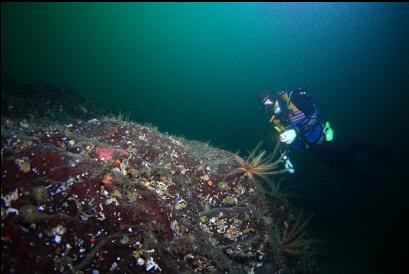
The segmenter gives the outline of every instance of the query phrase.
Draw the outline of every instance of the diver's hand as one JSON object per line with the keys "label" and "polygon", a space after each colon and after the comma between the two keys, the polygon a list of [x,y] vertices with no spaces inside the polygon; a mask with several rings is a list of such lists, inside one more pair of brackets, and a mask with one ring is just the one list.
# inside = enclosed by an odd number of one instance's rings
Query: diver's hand
{"label": "diver's hand", "polygon": [[280,135],[280,141],[286,143],[286,144],[290,144],[295,140],[296,136],[296,131],[293,129],[289,129],[291,130],[287,130],[281,134]]}

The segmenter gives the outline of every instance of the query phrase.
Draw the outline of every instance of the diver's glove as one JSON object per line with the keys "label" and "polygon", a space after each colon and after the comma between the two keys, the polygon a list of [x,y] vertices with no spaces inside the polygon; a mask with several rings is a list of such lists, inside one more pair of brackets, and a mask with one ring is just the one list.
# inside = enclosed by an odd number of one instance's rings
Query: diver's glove
{"label": "diver's glove", "polygon": [[287,155],[283,155],[282,158],[285,162],[284,166],[286,170],[290,173],[294,173],[295,171],[295,169],[294,169],[292,164]]}
{"label": "diver's glove", "polygon": [[328,120],[325,124],[323,131],[325,135],[326,141],[329,142],[333,140],[334,138],[334,132],[332,128],[331,128],[329,123]]}
{"label": "diver's glove", "polygon": [[290,144],[295,140],[296,136],[296,131],[293,129],[292,129],[284,131],[281,135],[280,133],[280,141],[286,143],[286,144]]}

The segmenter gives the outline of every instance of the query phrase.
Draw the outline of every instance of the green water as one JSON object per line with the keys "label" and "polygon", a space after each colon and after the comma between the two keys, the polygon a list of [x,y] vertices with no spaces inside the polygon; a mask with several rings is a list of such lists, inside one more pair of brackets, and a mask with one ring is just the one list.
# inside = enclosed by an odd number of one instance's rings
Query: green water
{"label": "green water", "polygon": [[[355,189],[353,183],[345,184],[346,177],[327,169],[303,154],[294,156],[297,172],[289,179],[294,183],[301,183],[304,199],[296,203],[317,214],[317,229],[332,244],[338,259],[333,265],[337,265],[338,272],[328,267],[325,273],[397,273],[402,245],[393,228],[402,229],[407,214],[405,196],[404,172],[395,171],[407,167],[405,154],[408,150],[407,133],[408,119],[406,115],[409,87],[409,3],[152,3],[16,3],[1,3],[1,68],[2,80],[8,78],[23,84],[44,81],[73,88],[94,99],[108,110],[129,113],[132,120],[157,126],[160,130],[188,138],[209,141],[216,146],[233,151],[245,151],[254,147],[259,140],[269,140],[273,136],[266,117],[257,104],[257,94],[264,89],[275,91],[288,87],[306,87],[319,102],[335,131],[335,137],[346,141],[359,140],[384,145],[403,157],[395,159],[397,168],[381,186],[369,190]],[[347,259],[356,253],[363,257],[357,260]],[[393,240],[386,238],[388,233],[395,235]]]}

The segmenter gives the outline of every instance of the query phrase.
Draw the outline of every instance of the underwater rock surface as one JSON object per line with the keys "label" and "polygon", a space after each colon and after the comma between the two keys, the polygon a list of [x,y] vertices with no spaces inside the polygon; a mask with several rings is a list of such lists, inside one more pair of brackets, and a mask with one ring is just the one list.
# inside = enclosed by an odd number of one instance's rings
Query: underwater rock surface
{"label": "underwater rock surface", "polygon": [[269,273],[305,273],[311,270],[311,255],[303,233],[304,224],[285,198],[273,197],[266,201],[259,185],[242,172],[234,172],[237,167],[236,154],[212,147],[204,143],[164,134],[152,127],[112,118],[93,119],[86,121],[74,120],[66,125],[23,122],[2,116],[1,147],[1,227],[1,270],[7,273],[160,273],[252,273],[264,264],[269,264]]}
{"label": "underwater rock surface", "polygon": [[84,120],[91,119],[98,114],[97,108],[94,103],[90,99],[79,94],[75,91],[61,86],[57,86],[47,83],[42,82],[34,84],[18,85],[7,79],[2,79],[1,84],[2,88],[1,93],[1,116],[4,117],[20,119],[42,119],[50,121],[66,122],[72,119],[82,119]]}

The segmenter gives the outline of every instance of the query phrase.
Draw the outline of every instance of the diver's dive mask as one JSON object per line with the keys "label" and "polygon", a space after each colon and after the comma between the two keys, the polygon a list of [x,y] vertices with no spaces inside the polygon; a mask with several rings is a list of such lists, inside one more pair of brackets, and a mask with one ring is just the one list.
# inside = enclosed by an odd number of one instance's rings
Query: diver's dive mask
{"label": "diver's dive mask", "polygon": [[270,97],[265,97],[266,98],[263,98],[262,102],[261,102],[262,104],[262,108],[263,106],[264,110],[268,111],[271,110],[273,103],[273,102]]}
{"label": "diver's dive mask", "polygon": [[276,115],[281,113],[281,109],[279,101],[277,99],[273,99],[270,97],[266,97],[262,102],[263,106],[265,110],[274,112]]}

